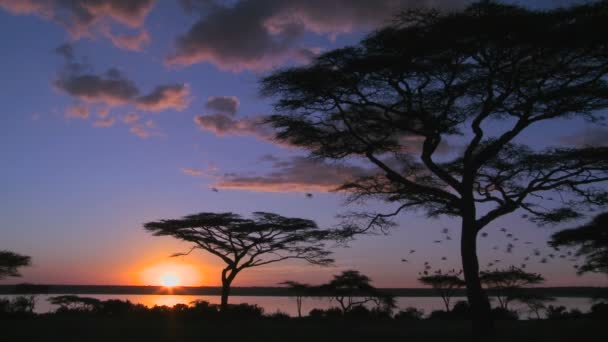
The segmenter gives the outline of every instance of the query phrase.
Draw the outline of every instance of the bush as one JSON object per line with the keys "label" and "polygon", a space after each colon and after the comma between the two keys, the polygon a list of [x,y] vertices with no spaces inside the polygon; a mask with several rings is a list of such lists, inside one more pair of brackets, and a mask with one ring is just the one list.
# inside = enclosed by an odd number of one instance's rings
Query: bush
{"label": "bush", "polygon": [[580,310],[576,309],[572,309],[568,312],[565,306],[560,306],[556,307],[552,305],[550,305],[547,310],[547,319],[555,320],[568,319],[575,319],[584,317],[584,314]]}
{"label": "bush", "polygon": [[588,314],[590,318],[595,319],[608,319],[608,303],[599,303],[592,305],[590,313]]}
{"label": "bush", "polygon": [[277,311],[269,315],[266,316],[271,319],[286,320],[290,319],[290,317],[287,313],[277,310]]}
{"label": "bush", "polygon": [[424,317],[424,313],[423,311],[413,307],[409,307],[404,310],[399,311],[394,317],[395,320],[420,320]]}

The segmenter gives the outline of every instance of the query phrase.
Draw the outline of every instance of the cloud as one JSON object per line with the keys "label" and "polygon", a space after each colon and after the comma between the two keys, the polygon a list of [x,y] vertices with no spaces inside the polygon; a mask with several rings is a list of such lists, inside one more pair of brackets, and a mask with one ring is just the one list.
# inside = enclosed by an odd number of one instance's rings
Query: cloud
{"label": "cloud", "polygon": [[582,131],[575,135],[567,136],[561,139],[561,142],[568,145],[585,146],[593,146],[597,147],[602,146],[608,146],[608,127],[595,127],[591,128],[588,128]]}
{"label": "cloud", "polygon": [[156,0],[0,0],[0,8],[18,15],[36,15],[64,26],[74,37],[78,38],[84,36],[91,35],[91,29],[96,25],[111,22],[118,23],[133,28],[137,28],[141,26]]}
{"label": "cloud", "polygon": [[215,114],[198,116],[194,118],[195,123],[201,130],[208,131],[218,136],[229,136],[233,135],[238,136],[251,136],[264,141],[274,141],[274,133],[271,127],[262,123],[266,116],[256,116],[240,118],[236,118],[231,115],[219,113],[221,114]]}
{"label": "cloud", "polygon": [[131,127],[130,127],[129,131],[133,134],[139,137],[144,139],[149,137],[153,134],[147,130],[144,126],[139,125],[135,125]]}
{"label": "cloud", "polygon": [[388,23],[392,16],[401,10],[411,8],[429,7],[454,8],[464,5],[467,0],[333,0],[242,0],[230,5],[222,5],[217,2],[207,1],[197,9],[193,1],[182,1],[186,10],[201,10],[201,17],[189,30],[176,39],[174,52],[165,59],[168,64],[187,65],[204,62],[212,63],[221,69],[234,71],[251,70],[267,70],[291,59],[299,60],[308,58],[316,52],[314,48],[298,46],[305,32],[312,32],[332,37],[342,33],[372,29]]}
{"label": "cloud", "polygon": [[253,176],[246,174],[237,174],[231,173],[225,174],[219,177],[212,186],[218,188],[262,192],[326,192],[334,190],[344,183],[361,176],[368,175],[369,171],[363,168],[351,165],[341,164],[330,164],[317,160],[313,160],[303,157],[295,157],[284,160],[272,158],[272,171],[264,175],[258,176]]}
{"label": "cloud", "polygon": [[67,43],[55,49],[57,53],[65,58],[66,64],[53,83],[57,89],[81,101],[109,106],[132,105],[141,110],[154,111],[161,111],[169,109],[180,110],[187,108],[191,101],[190,94],[190,87],[186,84],[175,84],[157,85],[148,95],[142,95],[137,85],[116,68],[110,68],[106,72],[99,74],[92,71],[89,65],[77,62],[74,56],[73,47]]}
{"label": "cloud", "polygon": [[139,120],[139,116],[137,114],[133,113],[129,113],[123,117],[123,122],[127,124],[131,124],[135,123]]}
{"label": "cloud", "polygon": [[200,176],[204,175],[204,172],[201,170],[189,168],[180,169],[182,170],[180,171],[184,174],[192,176]]}
{"label": "cloud", "polygon": [[215,97],[209,97],[206,104],[206,108],[211,110],[214,112],[233,115],[237,112],[240,102],[238,98],[234,96],[217,96]]}
{"label": "cloud", "polygon": [[190,94],[190,87],[186,84],[173,84],[167,85],[157,86],[152,92],[147,95],[137,98],[135,102],[137,108],[150,111],[160,111],[168,109],[174,109],[180,111],[188,107],[191,101]]}
{"label": "cloud", "polygon": [[65,113],[66,117],[71,118],[87,119],[89,116],[89,110],[88,106],[84,105],[77,105],[69,107],[68,107]]}
{"label": "cloud", "polygon": [[134,98],[139,92],[134,82],[126,78],[119,70],[113,68],[100,75],[92,74],[64,73],[57,78],[54,83],[55,87],[65,92],[70,95],[86,102],[95,103],[102,103],[111,106],[126,104]]}
{"label": "cloud", "polygon": [[94,127],[105,128],[107,128],[113,126],[115,122],[115,119],[113,118],[105,118],[107,119],[102,119],[96,120],[93,124]]}
{"label": "cloud", "polygon": [[132,51],[142,51],[145,46],[149,44],[150,40],[150,37],[147,31],[143,30],[136,34],[128,35],[130,34],[114,34],[107,30],[106,35],[116,47]]}

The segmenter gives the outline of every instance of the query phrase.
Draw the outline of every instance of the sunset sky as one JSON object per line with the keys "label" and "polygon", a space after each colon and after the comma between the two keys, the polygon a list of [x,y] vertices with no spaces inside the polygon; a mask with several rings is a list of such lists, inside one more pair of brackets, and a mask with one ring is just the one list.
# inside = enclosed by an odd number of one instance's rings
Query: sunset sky
{"label": "sunset sky", "polygon": [[[219,285],[220,260],[201,251],[181,258],[169,258],[170,253],[188,251],[188,244],[148,235],[141,226],[144,222],[202,212],[235,212],[245,216],[254,211],[267,211],[289,216],[313,219],[324,228],[339,222],[335,215],[357,207],[344,205],[345,195],[328,192],[354,172],[348,167],[334,167],[305,160],[306,152],[271,142],[272,131],[255,124],[258,117],[272,113],[271,100],[259,97],[259,79],[276,68],[307,63],[314,54],[355,43],[400,10],[427,2],[445,9],[462,8],[466,0],[229,0],[225,1],[83,0],[0,0],[0,150],[0,248],[32,256],[33,266],[24,269],[21,279],[5,279],[1,283],[100,284],[158,285],[163,272],[177,272],[185,285]],[[372,278],[375,285],[383,287],[413,287],[425,260],[435,268],[459,268],[458,221],[426,219],[421,212],[400,215],[399,224],[388,236],[367,236],[352,243],[349,248],[335,249],[336,267],[320,268],[293,261],[245,271],[237,277],[234,286],[273,286],[286,279],[319,284],[342,269],[355,268]],[[502,266],[517,265],[536,248],[550,254],[545,242],[555,228],[537,227],[515,214],[486,228],[489,236],[480,242],[482,265],[499,258]],[[521,138],[534,146],[581,142],[606,143],[604,132],[576,123],[555,122]],[[600,285],[607,280],[598,275],[576,276],[573,262],[557,258],[541,265],[536,257],[526,270],[541,272],[548,280],[547,285]],[[530,245],[519,245],[512,254],[505,253],[504,227]],[[524,0],[515,3],[540,8],[570,4],[574,1]],[[445,238],[442,229],[448,227],[452,240],[437,244],[432,241]],[[367,202],[372,209],[391,209],[380,203]]]}

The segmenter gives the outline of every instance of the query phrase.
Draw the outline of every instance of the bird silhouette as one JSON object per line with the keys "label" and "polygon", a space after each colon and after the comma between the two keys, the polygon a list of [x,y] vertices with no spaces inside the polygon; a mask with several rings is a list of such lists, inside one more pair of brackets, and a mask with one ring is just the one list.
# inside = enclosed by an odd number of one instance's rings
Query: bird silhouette
{"label": "bird silhouette", "polygon": [[448,228],[443,228],[441,232],[444,234],[447,234],[449,232]]}
{"label": "bird silhouette", "polygon": [[401,262],[408,262],[408,260],[406,259],[401,259]]}
{"label": "bird silhouette", "polygon": [[307,193],[304,195],[308,198],[312,198],[313,196],[313,194],[311,193]]}
{"label": "bird silhouette", "polygon": [[505,232],[508,230],[505,228],[501,228],[500,231]]}
{"label": "bird silhouette", "polygon": [[409,251],[409,254],[412,254],[416,252],[416,250],[413,250],[413,249]]}
{"label": "bird silhouette", "polygon": [[445,260],[443,261],[447,260],[447,257],[442,257],[441,260]]}
{"label": "bird silhouette", "polygon": [[542,258],[540,261],[540,263],[544,263],[543,264],[547,263],[547,259],[546,258]]}
{"label": "bird silhouette", "polygon": [[211,188],[212,191],[217,193],[218,192],[220,191],[216,188],[214,187]]}
{"label": "bird silhouette", "polygon": [[481,232],[481,237],[485,237],[484,238],[488,236],[488,233],[484,232],[482,234]]}
{"label": "bird silhouette", "polygon": [[435,240],[434,243],[440,243],[443,241],[441,240]]}

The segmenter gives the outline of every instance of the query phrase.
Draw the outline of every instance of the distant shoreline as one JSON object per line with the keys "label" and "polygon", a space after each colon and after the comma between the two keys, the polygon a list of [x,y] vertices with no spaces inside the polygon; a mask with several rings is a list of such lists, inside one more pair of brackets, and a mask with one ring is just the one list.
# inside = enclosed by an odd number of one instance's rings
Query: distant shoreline
{"label": "distant shoreline", "polygon": [[[221,287],[177,287],[170,289],[160,286],[121,286],[99,285],[54,285],[20,284],[18,285],[0,285],[0,295],[29,294],[52,294],[59,295],[63,294],[96,295],[112,294],[117,295],[204,295],[213,296],[220,295]],[[524,289],[529,294],[541,294],[554,297],[592,297],[600,295],[608,296],[608,287],[539,287]],[[274,296],[281,297],[292,295],[285,287],[234,287],[231,291],[231,296]],[[397,297],[436,297],[437,293],[433,289],[425,288],[383,288],[379,290]],[[466,296],[464,290],[460,290],[454,295],[459,296]]]}

